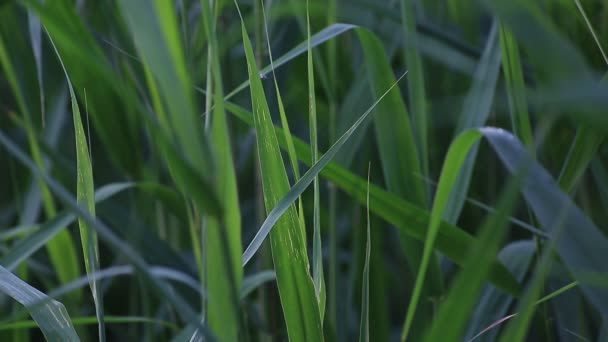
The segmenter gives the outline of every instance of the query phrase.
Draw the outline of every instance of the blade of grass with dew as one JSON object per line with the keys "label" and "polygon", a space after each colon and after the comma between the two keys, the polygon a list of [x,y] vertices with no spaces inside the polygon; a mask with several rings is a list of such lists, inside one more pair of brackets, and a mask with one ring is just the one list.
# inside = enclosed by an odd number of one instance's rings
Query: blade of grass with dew
{"label": "blade of grass with dew", "polygon": [[148,284],[152,286],[154,290],[172,304],[181,318],[198,329],[200,333],[206,336],[208,340],[215,341],[214,336],[200,324],[199,318],[188,302],[179,294],[172,290],[165,282],[160,280],[149,271],[149,266],[141,256],[128,244],[114,233],[106,224],[92,216],[86,209],[80,206],[75,198],[61,185],[54,179],[39,169],[36,165],[14,142],[9,139],[3,131],[0,131],[0,144],[14,157],[22,164],[28,168],[34,175],[42,179],[61,202],[70,210],[76,214],[97,231],[100,237],[112,248],[120,251],[127,261],[131,262]]}
{"label": "blade of grass with dew", "polygon": [[[464,340],[469,341],[473,339],[483,331],[507,315],[509,309],[515,299],[509,295],[491,285],[486,285],[478,303],[477,304],[468,325]],[[523,282],[525,276],[529,269],[536,250],[536,243],[532,240],[524,240],[510,243],[500,251],[498,258],[504,263],[515,276],[519,282]],[[491,329],[484,334],[483,341],[496,341],[498,330]]]}
{"label": "blade of grass with dew", "polygon": [[441,221],[444,216],[451,198],[451,194],[455,189],[455,185],[458,179],[459,173],[471,149],[478,141],[481,136],[480,132],[473,130],[466,131],[457,137],[450,146],[445,157],[437,188],[434,199],[427,231],[427,235],[424,241],[424,250],[419,270],[417,274],[415,284],[408,307],[406,316],[401,336],[401,341],[405,341],[408,337],[414,319],[425,282],[425,277],[430,260],[434,247],[435,241],[439,231]]}
{"label": "blade of grass with dew", "polygon": [[[424,183],[420,177],[421,169],[418,154],[405,104],[397,88],[386,94],[386,98],[378,104],[377,113],[374,117],[374,126],[384,178],[389,191],[424,208],[427,202]],[[383,92],[394,84],[395,80],[380,40],[367,30],[357,29],[357,35],[363,48],[368,78],[371,84],[373,96],[377,98],[381,96]],[[408,264],[413,273],[417,275],[422,255],[422,243],[400,232],[399,234]],[[428,286],[424,292],[430,296],[439,296],[442,290],[442,280],[438,261],[434,254],[430,261],[430,268],[428,274]],[[430,308],[426,306],[421,306],[424,317],[430,318]]]}
{"label": "blade of grass with dew", "polygon": [[[43,333],[47,341],[53,342],[74,341],[79,341],[70,318],[63,304],[48,297],[44,294],[23,281],[4,268],[0,266],[0,291],[6,294],[26,307],[28,311],[36,323]],[[45,301],[44,305],[39,304],[35,305],[30,304],[41,301],[41,299]]]}
{"label": "blade of grass with dew", "polygon": [[[320,213],[320,194],[319,181],[318,176],[313,178],[313,239],[312,272],[314,285],[319,307],[321,321],[323,324],[325,312],[326,298],[326,293],[324,277],[322,249]],[[309,125],[311,154],[313,163],[318,162],[318,151],[317,116],[315,86],[313,58],[313,51],[311,46],[310,19],[308,8],[308,0],[307,1],[306,21],[307,27],[307,40],[308,44],[307,63],[308,90],[309,110]]]}
{"label": "blade of grass with dew", "polygon": [[425,337],[425,341],[461,341],[465,326],[473,310],[482,287],[491,263],[499,249],[508,232],[509,224],[508,217],[512,211],[516,201],[522,177],[516,175],[512,180],[508,182],[498,202],[496,211],[489,215],[482,226],[476,243],[468,256],[463,268],[458,274],[445,299],[441,304],[437,313],[433,320],[432,326]]}
{"label": "blade of grass with dew", "polygon": [[[413,131],[420,160],[421,171],[424,178],[429,174],[428,145],[428,114],[423,66],[419,50],[418,35],[416,28],[416,14],[414,10],[417,4],[410,0],[401,0],[401,17],[406,45],[404,49],[405,65],[409,72],[409,77],[407,78],[408,90],[408,95],[411,105],[412,121],[415,128]],[[425,194],[429,192],[425,187]]]}
{"label": "blade of grass with dew", "polygon": [[[394,226],[419,240],[424,240],[429,220],[428,212],[409,202],[370,183],[370,210]],[[366,181],[334,163],[329,162],[346,139],[340,139],[320,159],[292,188],[280,206],[273,211],[275,215],[286,209],[285,205],[294,201],[312,181],[312,176],[318,173],[329,180],[363,206],[366,200]],[[443,220],[437,238],[436,246],[439,251],[458,264],[462,264],[467,253],[474,239],[469,233],[448,223]],[[517,295],[520,290],[519,284],[502,264],[495,262],[490,273],[489,279],[498,287],[513,295]],[[299,160],[312,167],[309,145],[294,136],[293,140]],[[253,125],[253,114],[227,101],[226,108],[241,120],[249,125]],[[242,256],[245,265],[255,253],[264,238],[260,237],[252,241]],[[278,217],[268,215],[271,220],[263,225],[268,231],[260,229],[258,234],[267,233]],[[283,138],[281,128],[275,127],[279,144],[285,149],[286,144]],[[362,124],[361,120],[344,134],[350,136],[356,128]],[[363,116],[369,115],[370,109]]]}
{"label": "blade of grass with dew", "polygon": [[532,151],[533,145],[533,134],[529,117],[527,101],[525,95],[525,86],[519,49],[515,40],[509,29],[499,24],[500,45],[502,68],[504,74],[513,130],[518,138]]}
{"label": "blade of grass with dew", "polygon": [[[73,118],[76,149],[77,165],[77,202],[86,208],[93,217],[95,216],[94,183],[92,167],[88,145],[81,120],[79,108],[70,79],[63,63],[63,61],[51,37],[49,36],[50,41],[61,64],[67,81],[70,94]],[[78,221],[80,230],[81,242],[86,273],[89,275],[95,272],[99,269],[100,261],[97,233],[84,220],[80,219]],[[90,284],[94,302],[96,315],[98,322],[98,337],[100,341],[105,342],[105,328],[103,318],[103,298],[98,286],[97,282],[93,280]]]}
{"label": "blade of grass with dew", "polygon": [[[323,335],[318,304],[315,294],[314,286],[309,271],[309,266],[305,243],[302,238],[295,207],[290,205],[286,208],[287,214],[278,224],[280,228],[273,231],[270,238],[272,255],[283,312],[286,322],[289,341],[323,340]],[[280,152],[265,95],[260,79],[260,74],[256,65],[252,47],[245,26],[241,23],[249,76],[254,120],[257,136],[264,197],[267,212],[274,208],[280,200],[289,190],[289,184]],[[239,5],[235,2],[237,9]]]}
{"label": "blade of grass with dew", "polygon": [[[608,239],[559,187],[548,173],[538,163],[532,162],[528,175],[529,179],[522,189],[524,197],[542,226],[551,236],[550,241],[555,244],[556,251],[566,267],[580,284],[581,290],[590,303],[602,314],[606,315],[608,311],[608,293],[602,285],[593,282],[594,277],[606,276],[608,272],[608,266],[605,262],[606,255],[603,251],[608,251]],[[520,164],[530,162],[530,156],[526,152],[520,142],[507,132],[499,129],[483,128],[482,132],[507,169],[512,173]]]}
{"label": "blade of grass with dew", "polygon": [[359,334],[359,342],[369,342],[370,338],[369,329],[369,274],[371,246],[370,221],[369,198],[369,183],[371,163],[368,168],[368,180],[367,203],[367,219],[366,232],[367,234],[364,265],[362,277],[362,284],[361,289],[362,293],[361,308],[361,314]]}
{"label": "blade of grass with dew", "polygon": [[241,219],[239,206],[235,172],[223,98],[224,97],[216,31],[216,26],[211,14],[211,4],[207,1],[201,1],[202,15],[209,44],[213,85],[213,101],[215,105],[211,119],[211,136],[216,149],[217,175],[217,191],[223,210],[221,221],[211,217],[207,218],[206,242],[205,269],[207,273],[206,282],[209,299],[207,307],[209,326],[215,333],[220,340],[235,341],[239,339],[240,325],[239,293],[243,277],[243,269],[240,263],[241,249]]}
{"label": "blade of grass with dew", "polygon": [[[26,87],[19,84],[18,74],[10,54],[20,51],[19,46],[12,46],[10,50],[6,48],[4,41],[5,32],[0,35],[0,61],[4,70],[6,78],[14,92],[15,98],[24,118],[24,126],[27,137],[31,155],[39,168],[44,168],[44,163],[39,144],[37,140],[32,117],[35,109],[32,101],[26,101],[27,96],[24,92]],[[80,268],[77,261],[78,260],[74,241],[68,231],[63,231],[45,245],[54,268],[60,281],[64,283],[76,278],[80,275]],[[40,179],[35,179],[39,184],[43,204],[45,213],[49,217],[55,216],[56,212],[55,204],[51,195],[47,187]],[[11,26],[11,22],[17,16],[7,15],[11,12],[5,12],[2,19],[7,28]],[[75,304],[79,304],[81,298],[81,294],[75,293],[71,299]]]}
{"label": "blade of grass with dew", "polygon": [[[499,40],[497,36],[497,24],[494,22],[487,39],[483,54],[477,66],[474,74],[473,83],[467,94],[455,131],[455,136],[470,128],[481,127],[487,121],[492,105],[500,67],[500,51]],[[457,221],[461,213],[469,187],[477,154],[478,147],[474,147],[471,151],[467,161],[461,171],[454,189],[451,194],[444,216],[444,220],[453,223]]]}

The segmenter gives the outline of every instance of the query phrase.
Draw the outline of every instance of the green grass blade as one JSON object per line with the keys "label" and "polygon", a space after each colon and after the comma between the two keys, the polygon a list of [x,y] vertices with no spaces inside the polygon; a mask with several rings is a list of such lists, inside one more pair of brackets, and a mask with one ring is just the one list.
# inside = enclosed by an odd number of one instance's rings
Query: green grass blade
{"label": "green grass blade", "polygon": [[[498,331],[494,328],[480,335],[479,334],[507,315],[510,307],[515,299],[511,296],[496,288],[487,284],[470,320],[464,339],[470,341],[474,339],[478,336],[484,336],[483,341],[496,341]],[[499,258],[509,269],[514,274],[518,281],[523,282],[525,276],[529,269],[536,250],[535,242],[531,240],[513,242],[504,247],[499,254]]]}
{"label": "green grass blade", "polygon": [[[378,104],[377,113],[374,117],[375,134],[385,182],[389,191],[422,207],[426,207],[428,202],[426,191],[426,185],[420,177],[423,173],[420,161],[422,157],[417,153],[426,147],[417,146],[411,126],[408,111],[398,88],[387,94],[386,99]],[[394,83],[394,77],[382,43],[377,37],[367,30],[357,29],[356,31],[364,51],[366,71],[371,85],[373,97],[377,98],[381,96],[383,91]],[[407,263],[413,275],[418,274],[422,256],[423,246],[421,242],[400,231],[399,235]],[[439,297],[442,290],[442,279],[437,257],[432,253],[424,297]],[[418,112],[415,117],[419,139],[426,139],[425,129],[426,121]],[[420,305],[419,310],[421,322],[430,322],[432,313],[430,305]]]}
{"label": "green grass blade", "polygon": [[[323,322],[325,313],[326,293],[324,277],[323,264],[320,218],[320,194],[319,181],[318,177],[314,177],[313,184],[313,244],[312,269],[313,281],[319,305],[321,322]],[[308,0],[307,1],[307,40],[308,44],[307,63],[309,111],[309,121],[310,143],[313,164],[318,161],[318,137],[317,116],[313,58],[313,52],[311,44],[310,21],[310,17],[308,9]]]}
{"label": "green grass blade", "polygon": [[[608,293],[602,285],[595,282],[594,279],[600,279],[608,274],[608,266],[605,262],[605,255],[604,251],[608,250],[608,239],[559,187],[548,173],[537,163],[531,163],[531,167],[527,176],[534,180],[525,183],[522,191],[525,198],[544,229],[551,234],[551,240],[555,245],[556,251],[574,278],[579,281],[582,292],[596,309],[604,315],[608,313]],[[487,128],[481,130],[511,174],[521,163],[530,163],[530,157],[518,140],[514,139],[512,135],[502,130]]]}
{"label": "green grass blade", "polygon": [[522,177],[516,177],[508,183],[497,205],[496,211],[489,216],[481,228],[478,240],[469,254],[461,272],[459,273],[445,299],[442,303],[434,320],[431,328],[424,340],[428,341],[461,341],[465,326],[477,300],[478,295],[487,276],[491,263],[499,249],[500,245],[508,233],[509,223],[507,219],[515,204]]}
{"label": "green grass blade", "polygon": [[[297,156],[293,144],[292,134],[291,133],[281,94],[274,69],[274,64],[272,54],[272,49],[270,45],[270,39],[268,31],[268,25],[266,16],[266,12],[264,8],[263,2],[261,2],[267,43],[271,69],[272,69],[273,78],[276,94],[281,123],[283,128],[284,138],[287,144],[287,150],[295,181],[300,180],[300,174]],[[303,201],[301,196],[298,201],[298,211],[303,241],[306,241],[306,228],[305,223]]]}
{"label": "green grass blade", "polygon": [[[49,37],[63,69],[67,81],[70,94],[72,109],[76,148],[77,166],[77,202],[88,210],[91,215],[95,217],[94,183],[92,167],[90,157],[90,153],[81,120],[79,108],[69,76],[57,49],[54,44],[53,40]],[[97,271],[100,265],[99,256],[99,250],[96,232],[84,220],[78,219],[86,273],[89,275]],[[96,315],[99,324],[98,337],[100,341],[105,342],[105,328],[103,320],[103,298],[96,281],[92,280],[90,284],[95,306]]]}
{"label": "green grass blade", "polygon": [[135,44],[142,60],[150,69],[151,73],[158,82],[161,97],[168,106],[168,122],[170,127],[162,127],[166,132],[170,132],[173,138],[178,144],[186,158],[200,174],[206,174],[210,176],[211,170],[203,169],[212,164],[208,144],[203,143],[201,131],[194,108],[190,80],[186,70],[184,58],[180,43],[176,20],[175,9],[171,1],[155,1],[152,5],[146,1],[119,1],[119,7],[134,38]]}
{"label": "green grass blade", "polygon": [[[425,239],[429,220],[429,215],[427,211],[405,200],[370,183],[370,210],[392,225],[421,241]],[[321,170],[320,175],[332,182],[356,201],[362,205],[366,204],[366,181],[347,170],[325,159],[329,152],[336,152],[331,147],[314,167]],[[458,264],[462,264],[474,240],[472,236],[463,230],[442,220],[436,244],[436,249]],[[498,287],[513,295],[517,295],[520,290],[519,284],[502,264],[495,262],[488,278]],[[294,201],[312,181],[312,174],[317,171],[312,168],[294,185],[280,206],[284,211],[284,206]],[[308,165],[312,165],[309,146],[302,141],[294,137],[294,144],[299,159]],[[241,120],[249,125],[253,125],[252,114],[238,106],[226,102],[226,108]],[[264,239],[256,236],[243,255],[244,264],[248,262],[259,247],[254,241],[261,243]],[[280,144],[286,150],[286,144],[282,137],[282,129],[274,127]],[[276,222],[277,217],[269,215],[264,226],[268,229],[267,225],[273,220]],[[268,232],[260,228],[258,235]],[[274,210],[274,213],[280,213],[279,205]],[[325,167],[319,167],[323,162]],[[307,184],[302,184],[305,180]]]}
{"label": "green grass blade", "polygon": [[212,335],[202,326],[195,312],[187,301],[180,295],[171,289],[165,282],[160,280],[150,272],[149,266],[141,256],[128,244],[117,236],[108,226],[91,215],[87,210],[80,206],[75,198],[62,186],[57,181],[41,171],[31,159],[13,142],[8,138],[4,132],[0,131],[0,144],[14,157],[21,163],[27,167],[34,175],[41,178],[64,205],[94,228],[102,239],[112,248],[120,251],[125,258],[134,265],[143,277],[158,293],[175,306],[177,312],[183,320],[195,326],[202,334],[206,335],[208,339],[214,340]]}
{"label": "green grass blade", "polygon": [[[310,276],[308,259],[305,242],[303,241],[295,208],[290,205],[286,208],[287,214],[283,219],[278,222],[279,229],[273,231],[270,238],[272,254],[283,312],[287,327],[288,336],[290,341],[323,340],[323,335],[318,305],[312,280]],[[280,152],[264,91],[260,79],[260,74],[256,65],[252,47],[244,24],[242,24],[242,33],[247,61],[254,119],[258,142],[258,149],[264,193],[264,201],[268,212],[274,207],[289,190],[289,184]]]}
{"label": "green grass blade", "polygon": [[[459,119],[455,133],[457,135],[469,128],[481,127],[488,119],[493,101],[497,81],[500,68],[500,55],[499,40],[497,36],[497,25],[494,23],[487,39],[484,51],[475,71],[473,83],[467,94]],[[469,187],[476,158],[478,148],[474,146],[468,159],[460,173],[456,187],[451,196],[444,218],[449,222],[456,222],[461,213]]]}
{"label": "green grass blade", "polygon": [[521,64],[519,49],[515,40],[509,29],[500,24],[499,28],[500,34],[500,46],[502,58],[502,68],[505,79],[513,130],[521,141],[532,150],[533,146],[533,135],[528,110],[527,101],[525,95],[525,85],[523,76],[522,63]]}
{"label": "green grass blade", "polygon": [[[35,101],[27,101],[28,96],[26,92],[28,88],[24,83],[23,79],[27,79],[26,76],[18,76],[22,73],[16,69],[16,63],[26,58],[13,55],[21,50],[20,44],[7,49],[4,40],[5,32],[1,30],[0,41],[0,62],[4,70],[5,76],[13,90],[17,103],[24,118],[24,125],[31,155],[39,168],[44,168],[45,164],[36,134],[33,116],[38,110]],[[80,269],[74,241],[68,231],[63,231],[47,243],[46,248],[60,282],[64,283],[76,278],[80,275]],[[56,214],[56,209],[54,201],[47,186],[39,179],[33,178],[39,185],[44,211],[49,218]],[[11,26],[11,22],[17,17],[11,11],[5,11],[0,17],[7,28]],[[76,292],[69,302],[73,304],[80,304],[81,294]],[[23,223],[33,223],[35,214],[30,217],[22,217]]]}
{"label": "green grass blade", "polygon": [[482,134],[477,131],[466,131],[455,139],[451,145],[446,155],[436,191],[427,231],[427,235],[424,241],[424,251],[419,271],[417,275],[415,284],[408,308],[401,336],[401,341],[405,341],[409,335],[425,281],[425,276],[434,247],[435,241],[439,231],[441,221],[444,216],[453,191],[458,178],[459,173],[471,149],[478,141]]}
{"label": "green grass blade", "polygon": [[369,329],[369,282],[371,245],[370,223],[369,202],[369,175],[370,171],[368,168],[368,181],[367,204],[367,212],[366,241],[365,258],[362,279],[361,291],[362,291],[360,328],[359,331],[359,342],[369,342],[370,338]]}
{"label": "green grass blade", "polygon": [[201,1],[202,14],[209,45],[213,86],[214,107],[211,125],[211,135],[216,149],[217,167],[217,191],[223,210],[221,222],[213,218],[208,218],[205,243],[206,253],[207,291],[209,296],[208,309],[209,326],[216,334],[220,340],[235,341],[239,339],[240,323],[239,296],[243,275],[243,269],[240,263],[241,249],[241,220],[236,183],[235,171],[232,158],[232,151],[223,99],[224,95],[218,50],[218,45],[214,22],[211,15],[211,7],[208,1]]}
{"label": "green grass blade", "polygon": [[418,34],[416,28],[416,17],[415,8],[416,4],[411,0],[401,0],[401,14],[406,45],[404,49],[405,63],[410,75],[407,80],[408,86],[408,95],[411,105],[412,121],[415,128],[413,133],[415,138],[419,156],[422,174],[425,178],[429,173],[428,128],[428,119],[429,113],[427,108],[425,82],[423,66],[418,45]]}
{"label": "green grass blade", "polygon": [[[111,324],[132,324],[130,323],[148,324],[170,328],[173,330],[177,330],[177,326],[170,322],[146,317],[130,316],[107,316],[106,314],[105,319],[106,323]],[[36,327],[37,325],[35,321],[19,321],[0,325],[0,331],[4,330],[23,329],[30,329]],[[96,317],[74,317],[71,322],[74,326],[98,324]]]}
{"label": "green grass blade", "polygon": [[[352,135],[370,115],[375,107],[384,97],[397,83],[397,82],[406,75],[404,74],[365,112],[359,118],[332,146],[316,163],[313,164],[310,150],[307,155],[311,158],[309,162],[312,166],[303,176],[286,194],[283,198],[281,198],[269,213],[266,219],[245,251],[243,255],[243,264],[246,265],[257,251],[276,223],[280,220],[282,215],[290,209],[292,204],[313,181],[319,172],[325,167]],[[275,126],[268,129],[276,130]]]}
{"label": "green grass blade", "polygon": [[[313,48],[331,39],[356,28],[356,25],[337,23],[323,29],[310,37],[310,46]],[[260,69],[260,75],[264,75],[282,66],[308,50],[308,40],[299,44],[280,57],[275,60],[272,65],[268,65]],[[224,100],[228,100],[235,96],[250,85],[251,80],[247,80],[238,85],[234,90],[227,94]]]}
{"label": "green grass blade", "polygon": [[[20,303],[25,306],[36,323],[43,333],[47,341],[55,342],[72,341],[79,341],[70,318],[63,304],[52,299],[23,281],[11,273],[3,267],[0,267],[0,290]],[[33,305],[31,304],[41,299],[45,300],[45,305]]]}

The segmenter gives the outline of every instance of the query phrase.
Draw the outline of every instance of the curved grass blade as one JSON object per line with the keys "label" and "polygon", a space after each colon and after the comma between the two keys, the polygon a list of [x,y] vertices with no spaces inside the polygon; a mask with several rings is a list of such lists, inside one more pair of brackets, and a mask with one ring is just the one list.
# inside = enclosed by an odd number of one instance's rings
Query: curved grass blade
{"label": "curved grass blade", "polygon": [[[555,241],[555,249],[567,268],[575,279],[579,281],[581,290],[593,306],[603,315],[608,314],[608,291],[594,280],[608,275],[608,265],[605,261],[608,248],[608,239],[559,187],[548,173],[537,163],[532,163],[528,175],[529,181],[524,184],[522,191],[525,198],[542,226],[551,236],[550,241]],[[507,132],[497,129],[485,128],[481,130],[508,170],[512,173],[520,164],[530,162],[530,157],[526,152],[520,142]]]}
{"label": "curved grass blade", "polygon": [[459,135],[450,146],[445,158],[439,180],[431,212],[427,231],[427,235],[424,241],[424,250],[418,274],[408,308],[401,336],[401,341],[405,341],[409,334],[421,295],[424,284],[426,273],[434,247],[435,241],[439,231],[441,221],[445,214],[457,181],[458,176],[470,150],[478,141],[481,136],[480,132],[472,130]]}
{"label": "curved grass blade", "polygon": [[[41,330],[47,340],[52,342],[73,341],[79,341],[79,340],[69,316],[63,304],[52,299],[23,281],[4,268],[0,266],[0,290],[26,307],[36,324]],[[33,304],[41,299],[46,301],[44,305]]]}
{"label": "curved grass blade", "polygon": [[[292,203],[305,189],[311,182],[311,171],[314,171],[332,182],[356,201],[362,205],[366,203],[366,181],[334,163],[330,163],[325,157],[332,149],[331,147],[317,164],[312,165],[309,146],[294,136],[294,144],[299,159],[311,167],[301,180],[294,185],[281,204],[283,208],[288,203]],[[424,241],[429,220],[429,215],[427,211],[400,198],[370,183],[370,211],[384,219],[384,220],[417,239]],[[462,264],[474,240],[472,236],[463,230],[443,221],[437,237],[436,249],[458,264]],[[502,264],[495,262],[492,267],[489,277],[490,281],[500,288],[512,295],[517,295],[520,291],[519,284]],[[226,107],[230,112],[249,125],[253,125],[252,114],[238,106],[227,102]],[[258,247],[252,242],[243,256],[244,263],[250,259]],[[285,149],[286,144],[282,137],[282,129],[275,127],[280,145]],[[277,217],[272,217],[268,215],[266,224],[276,222]],[[268,230],[259,229],[258,234],[268,234]],[[280,213],[279,208],[275,208],[274,213]],[[271,226],[263,225],[267,229],[271,229]],[[304,184],[304,177],[309,178]],[[264,239],[258,240],[253,240],[260,242]],[[325,166],[320,167],[321,163]]]}
{"label": "curved grass blade", "polygon": [[[497,35],[497,24],[494,23],[487,39],[483,54],[476,68],[474,76],[473,84],[469,90],[461,113],[455,133],[457,135],[470,128],[482,127],[488,119],[493,101],[497,81],[500,68],[500,54],[499,41]],[[469,187],[477,154],[478,147],[474,147],[470,153],[468,159],[460,173],[456,187],[452,194],[444,215],[445,220],[452,223],[456,222],[461,213]]]}
{"label": "curved grass blade", "polygon": [[[49,34],[50,41],[61,64],[67,81],[70,94],[75,135],[77,166],[77,203],[85,207],[94,218],[95,214],[94,184],[90,153],[81,120],[79,108],[71,82],[61,57],[52,39]],[[99,250],[96,232],[83,219],[78,219],[86,273],[89,275],[95,272],[99,269]],[[100,341],[105,342],[105,327],[103,321],[103,298],[101,293],[95,280],[91,280],[90,285],[94,301],[96,315],[99,324],[98,337]]]}
{"label": "curved grass blade", "polygon": [[481,290],[491,263],[499,249],[500,245],[508,233],[509,223],[508,218],[516,202],[519,187],[522,179],[521,174],[514,178],[508,183],[499,200],[496,210],[487,218],[480,231],[479,238],[468,256],[462,270],[457,276],[451,288],[433,320],[433,324],[424,341],[461,341],[465,326],[476,303],[478,294]]}
{"label": "curved grass blade", "polygon": [[[278,222],[279,229],[273,231],[270,238],[273,262],[275,267],[280,298],[287,327],[288,336],[290,341],[323,341],[323,335],[319,308],[310,274],[305,242],[302,237],[295,207],[290,204],[285,208],[287,215]],[[258,142],[258,149],[266,209],[274,208],[280,200],[289,190],[289,184],[283,163],[265,95],[256,64],[251,43],[241,16],[241,22],[242,34],[247,62],[254,119]],[[239,9],[238,5],[235,0],[235,6]]]}

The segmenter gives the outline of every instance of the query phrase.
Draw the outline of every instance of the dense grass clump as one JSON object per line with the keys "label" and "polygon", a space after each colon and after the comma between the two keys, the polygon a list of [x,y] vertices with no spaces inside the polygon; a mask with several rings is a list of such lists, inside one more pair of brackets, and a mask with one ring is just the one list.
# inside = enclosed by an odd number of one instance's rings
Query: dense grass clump
{"label": "dense grass clump", "polygon": [[608,130],[608,58],[603,50],[608,37],[608,5],[601,1],[415,1],[327,0],[237,1],[178,0],[48,1],[0,1],[0,210],[0,341],[103,341],[353,341],[605,341],[608,337],[608,160],[603,142]]}

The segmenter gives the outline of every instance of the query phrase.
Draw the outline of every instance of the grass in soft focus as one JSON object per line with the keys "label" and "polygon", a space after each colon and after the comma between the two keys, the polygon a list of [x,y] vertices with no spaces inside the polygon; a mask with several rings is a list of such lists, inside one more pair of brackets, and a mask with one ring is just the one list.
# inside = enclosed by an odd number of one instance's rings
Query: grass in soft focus
{"label": "grass in soft focus", "polygon": [[0,208],[0,341],[103,341],[352,341],[604,341],[608,336],[608,240],[607,236],[608,176],[604,138],[608,130],[608,62],[603,48],[608,37],[608,7],[603,1],[379,1],[209,1],[183,0],[49,1],[0,1]]}

